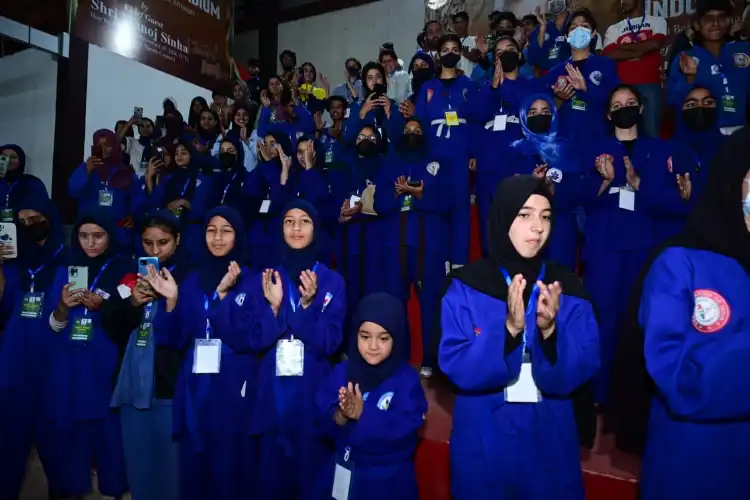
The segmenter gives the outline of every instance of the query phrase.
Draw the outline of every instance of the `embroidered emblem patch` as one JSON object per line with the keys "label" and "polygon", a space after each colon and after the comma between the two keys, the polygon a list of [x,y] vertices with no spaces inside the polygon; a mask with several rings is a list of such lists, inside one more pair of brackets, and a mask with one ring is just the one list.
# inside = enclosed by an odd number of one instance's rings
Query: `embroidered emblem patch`
{"label": "embroidered emblem patch", "polygon": [[380,397],[377,403],[377,408],[383,411],[387,411],[389,409],[391,402],[394,393],[389,391]]}
{"label": "embroidered emblem patch", "polygon": [[694,297],[694,309],[692,323],[695,329],[702,333],[710,334],[715,333],[727,325],[731,317],[731,310],[729,304],[723,296],[713,290],[703,289],[697,289],[693,291]]}

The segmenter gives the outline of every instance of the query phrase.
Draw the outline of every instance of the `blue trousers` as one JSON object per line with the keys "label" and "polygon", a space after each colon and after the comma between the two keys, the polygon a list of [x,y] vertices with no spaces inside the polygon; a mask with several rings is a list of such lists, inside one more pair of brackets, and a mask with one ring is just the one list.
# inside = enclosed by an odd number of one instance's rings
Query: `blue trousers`
{"label": "blue trousers", "polygon": [[178,487],[178,446],[172,439],[172,400],[155,400],[149,410],[139,410],[127,404],[121,408],[121,427],[126,470],[131,493],[133,500],[179,500]]}
{"label": "blue trousers", "polygon": [[39,429],[38,451],[45,469],[50,490],[62,497],[85,495],[92,490],[91,471],[94,466],[97,471],[99,491],[106,496],[121,496],[129,490],[125,470],[120,423],[120,415],[112,410],[106,417],[94,420],[75,423],[70,426],[60,427],[50,422],[44,422]]}

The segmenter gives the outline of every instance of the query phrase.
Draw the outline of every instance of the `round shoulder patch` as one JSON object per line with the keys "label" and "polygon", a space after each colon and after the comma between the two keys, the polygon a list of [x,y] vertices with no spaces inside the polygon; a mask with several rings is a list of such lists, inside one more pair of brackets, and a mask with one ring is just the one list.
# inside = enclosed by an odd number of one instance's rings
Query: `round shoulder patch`
{"label": "round shoulder patch", "polygon": [[750,55],[743,53],[736,53],[733,57],[735,66],[739,68],[745,68],[750,66]]}
{"label": "round shoulder patch", "polygon": [[394,393],[389,391],[383,394],[379,399],[377,403],[377,408],[384,411],[388,410],[390,406],[392,398]]}
{"label": "round shoulder patch", "polygon": [[601,84],[603,76],[601,72],[597,70],[592,72],[589,77],[590,81],[594,84],[598,86]]}
{"label": "round shoulder patch", "polygon": [[429,163],[426,167],[427,172],[431,174],[432,176],[436,176],[438,173],[440,169],[440,164],[434,161]]}
{"label": "round shoulder patch", "polygon": [[560,183],[563,177],[563,175],[562,171],[556,168],[549,168],[546,173],[546,179],[551,182],[558,183]]}
{"label": "round shoulder patch", "polygon": [[667,168],[669,173],[673,173],[673,165],[672,156],[669,156],[667,160]]}
{"label": "round shoulder patch", "polygon": [[697,289],[693,291],[694,297],[694,309],[692,323],[695,329],[702,333],[710,334],[715,333],[727,325],[731,317],[731,309],[726,299],[721,295],[713,290],[705,289]]}

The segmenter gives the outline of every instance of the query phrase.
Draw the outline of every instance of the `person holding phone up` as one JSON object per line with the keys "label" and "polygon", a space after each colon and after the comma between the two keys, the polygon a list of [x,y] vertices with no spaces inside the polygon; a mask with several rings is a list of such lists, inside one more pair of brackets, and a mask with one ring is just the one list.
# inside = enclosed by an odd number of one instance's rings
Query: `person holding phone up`
{"label": "person holding phone up", "polygon": [[118,250],[129,253],[133,252],[133,229],[134,217],[139,217],[143,211],[146,200],[135,173],[131,166],[123,164],[120,143],[112,130],[100,129],[94,133],[90,156],[72,174],[68,183],[68,194],[77,201],[79,214],[99,212],[116,221],[116,231],[113,235],[113,243]]}
{"label": "person holding phone up", "polygon": [[91,490],[91,464],[96,462],[99,492],[118,498],[128,491],[123,455],[119,415],[109,407],[119,365],[118,348],[103,331],[101,309],[105,302],[118,295],[118,285],[131,279],[125,275],[133,268],[129,258],[119,257],[114,244],[115,224],[100,211],[94,214],[84,214],[74,228],[68,265],[58,268],[50,300],[56,305],[48,320],[51,330],[49,340],[48,375],[43,393],[44,402],[38,444],[39,455],[44,462],[50,490],[63,497],[84,496]]}
{"label": "person holding phone up", "polygon": [[25,172],[27,160],[25,151],[19,146],[15,144],[6,144],[0,147],[0,222],[13,222],[19,209],[17,204],[19,200],[31,198],[45,199],[50,197],[43,182],[37,177]]}
{"label": "person holding phone up", "polygon": [[0,448],[3,454],[3,466],[0,470],[0,498],[18,498],[26,469],[27,459],[33,443],[37,438],[38,416],[43,404],[43,389],[48,373],[47,352],[49,328],[47,319],[56,305],[51,298],[57,268],[67,261],[67,252],[63,249],[64,233],[56,207],[47,197],[28,197],[17,202],[19,250],[17,259],[5,260],[8,250],[0,246],[0,320],[4,328],[0,336]]}

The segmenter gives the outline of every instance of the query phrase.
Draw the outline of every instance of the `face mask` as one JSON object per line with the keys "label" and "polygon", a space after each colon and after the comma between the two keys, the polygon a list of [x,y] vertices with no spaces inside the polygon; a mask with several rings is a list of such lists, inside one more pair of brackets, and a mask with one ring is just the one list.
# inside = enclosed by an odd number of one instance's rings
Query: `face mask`
{"label": "face mask", "polygon": [[420,68],[413,71],[412,74],[412,80],[411,84],[413,93],[417,93],[422,84],[423,84],[432,78],[433,75],[431,70],[428,68]]}
{"label": "face mask", "polygon": [[568,36],[567,40],[570,45],[575,49],[581,50],[589,47],[592,38],[592,34],[591,29],[581,26],[579,26],[572,31]]}
{"label": "face mask", "polygon": [[235,166],[236,161],[236,157],[234,154],[227,152],[221,152],[219,155],[219,162],[223,169],[230,169]]}
{"label": "face mask", "polygon": [[347,67],[347,73],[348,73],[350,77],[354,78],[359,77],[359,69],[356,67],[352,67]]}
{"label": "face mask", "polygon": [[440,61],[442,66],[446,68],[452,69],[456,67],[460,59],[460,55],[455,53],[450,53],[440,56]]}
{"label": "face mask", "polygon": [[378,149],[378,145],[373,142],[368,140],[364,140],[356,145],[356,152],[360,155],[364,157],[371,157],[377,154]]}
{"label": "face mask", "polygon": [[503,72],[511,72],[515,70],[520,64],[519,54],[515,52],[503,52],[499,59]]}
{"label": "face mask", "polygon": [[[750,192],[745,198],[743,201],[743,212],[746,217],[750,217]],[[744,182],[750,184],[750,180],[744,178]]]}
{"label": "face mask", "polygon": [[423,135],[411,133],[406,133],[403,138],[404,142],[404,145],[407,149],[412,151],[421,149],[424,143],[424,139]]}
{"label": "face mask", "polygon": [[41,222],[36,222],[29,225],[19,225],[19,235],[22,240],[32,243],[38,243],[48,238],[51,231],[50,226],[48,221],[39,221]]}
{"label": "face mask", "polygon": [[564,12],[567,8],[567,4],[566,0],[548,0],[548,12],[554,16],[556,16]]}
{"label": "face mask", "polygon": [[717,120],[717,108],[707,108],[699,107],[682,111],[682,117],[688,129],[694,132],[702,132],[711,128]]}
{"label": "face mask", "polygon": [[533,133],[538,134],[542,134],[547,132],[550,130],[552,121],[552,115],[536,115],[527,117],[526,125],[529,130]]}
{"label": "face mask", "polygon": [[640,116],[640,111],[639,106],[625,106],[611,113],[611,121],[616,128],[623,129],[629,129],[637,124]]}

